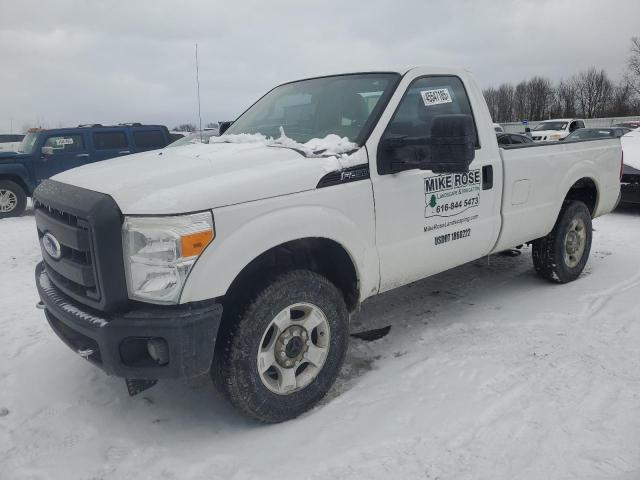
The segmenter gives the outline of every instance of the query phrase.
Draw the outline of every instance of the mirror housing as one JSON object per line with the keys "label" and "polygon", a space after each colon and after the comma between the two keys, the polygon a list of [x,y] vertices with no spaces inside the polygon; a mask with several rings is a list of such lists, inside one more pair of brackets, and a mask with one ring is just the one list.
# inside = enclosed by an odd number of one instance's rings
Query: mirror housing
{"label": "mirror housing", "polygon": [[42,155],[46,156],[51,155],[55,152],[54,151],[53,147],[47,146],[45,146],[41,148],[41,151]]}
{"label": "mirror housing", "polygon": [[396,173],[406,170],[418,169],[425,170],[430,170],[435,173],[456,172],[468,172],[470,164],[475,157],[476,133],[472,116],[464,114],[447,114],[433,117],[430,136],[424,136],[410,137],[406,135],[391,135],[379,141],[378,154],[381,174]]}
{"label": "mirror housing", "polygon": [[475,157],[476,132],[472,116],[467,114],[447,114],[434,117],[431,129],[431,154],[430,169],[436,173],[449,172],[469,172],[469,166]]}

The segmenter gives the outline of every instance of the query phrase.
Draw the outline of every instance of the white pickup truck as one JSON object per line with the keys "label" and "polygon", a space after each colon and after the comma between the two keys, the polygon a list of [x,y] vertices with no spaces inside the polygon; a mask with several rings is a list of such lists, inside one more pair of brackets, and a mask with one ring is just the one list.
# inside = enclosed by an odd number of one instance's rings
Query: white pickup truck
{"label": "white pickup truck", "polygon": [[280,422],[307,411],[327,393],[339,372],[348,346],[350,314],[367,298],[493,253],[530,242],[535,269],[542,277],[561,284],[578,278],[588,259],[592,235],[591,220],[614,209],[620,193],[621,148],[619,139],[498,147],[491,117],[480,90],[467,70],[423,67],[317,77],[277,86],[251,106],[214,143],[188,145],[132,155],[67,171],[41,184],[34,194],[35,219],[44,257],[35,272],[42,307],[52,328],[73,350],[108,373],[125,378],[131,395],[162,379],[209,374],[231,402],[243,412],[265,422]]}
{"label": "white pickup truck", "polygon": [[585,128],[584,120],[578,119],[572,119],[556,119],[543,121],[536,125],[531,132],[532,138],[535,141],[558,141],[562,140],[575,131],[581,128]]}

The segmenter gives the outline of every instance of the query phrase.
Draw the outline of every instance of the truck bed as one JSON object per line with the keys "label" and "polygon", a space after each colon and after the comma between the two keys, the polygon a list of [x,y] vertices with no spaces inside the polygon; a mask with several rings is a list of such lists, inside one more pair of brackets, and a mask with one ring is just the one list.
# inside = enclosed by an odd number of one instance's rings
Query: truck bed
{"label": "truck bed", "polygon": [[506,146],[499,148],[503,166],[502,225],[500,236],[493,251],[500,251],[545,236],[552,230],[566,194],[576,182],[593,183],[598,193],[592,213],[593,218],[609,212],[615,208],[619,197],[621,156],[619,139],[600,139],[565,142],[551,142]]}

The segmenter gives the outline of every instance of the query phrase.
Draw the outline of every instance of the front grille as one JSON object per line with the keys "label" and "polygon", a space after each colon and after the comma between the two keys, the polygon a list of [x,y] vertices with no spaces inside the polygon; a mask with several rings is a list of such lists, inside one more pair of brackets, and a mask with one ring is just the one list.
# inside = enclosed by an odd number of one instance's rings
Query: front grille
{"label": "front grille", "polygon": [[[68,297],[98,311],[109,312],[124,310],[130,307],[126,285],[121,238],[122,216],[117,204],[109,195],[62,183],[52,180],[46,180],[38,186],[33,195],[36,223],[46,270],[51,281]],[[55,241],[50,238],[48,244],[51,255],[43,245],[43,239],[48,232],[55,237]],[[57,244],[61,245],[58,253]]]}
{"label": "front grille", "polygon": [[53,259],[45,249],[41,248],[46,270],[53,282],[62,290],[96,301],[100,301],[100,293],[95,268],[95,264],[91,250],[91,237],[90,226],[86,220],[72,214],[54,208],[36,200],[34,206],[39,239],[42,247],[42,239],[46,233],[50,233],[57,239],[61,246],[61,259]]}

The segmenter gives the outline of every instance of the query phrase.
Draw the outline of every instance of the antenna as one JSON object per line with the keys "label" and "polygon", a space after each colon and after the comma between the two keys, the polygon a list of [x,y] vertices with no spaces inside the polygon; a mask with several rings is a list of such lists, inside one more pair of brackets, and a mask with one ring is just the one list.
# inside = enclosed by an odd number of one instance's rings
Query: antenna
{"label": "antenna", "polygon": [[200,142],[203,143],[202,123],[201,110],[200,90],[199,75],[198,49],[198,45],[196,42],[195,47],[196,73],[197,89],[198,113],[199,120]]}

